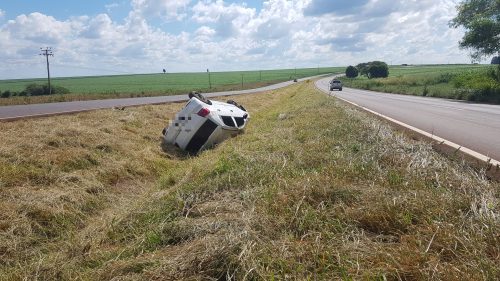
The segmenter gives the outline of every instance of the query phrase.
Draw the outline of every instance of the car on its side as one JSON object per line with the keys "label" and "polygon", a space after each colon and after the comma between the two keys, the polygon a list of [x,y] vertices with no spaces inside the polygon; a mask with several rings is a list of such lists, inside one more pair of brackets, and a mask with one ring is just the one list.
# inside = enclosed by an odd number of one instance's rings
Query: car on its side
{"label": "car on its side", "polygon": [[196,91],[189,94],[190,99],[183,109],[177,113],[173,121],[162,132],[165,143],[174,145],[192,154],[196,154],[201,151],[212,147],[220,143],[226,139],[237,135],[243,131],[250,117],[245,108],[232,100],[225,102],[214,101],[207,99]]}
{"label": "car on its side", "polygon": [[339,89],[337,90],[342,91],[342,83],[341,81],[337,79],[334,79],[330,81],[330,91],[333,91],[335,89]]}

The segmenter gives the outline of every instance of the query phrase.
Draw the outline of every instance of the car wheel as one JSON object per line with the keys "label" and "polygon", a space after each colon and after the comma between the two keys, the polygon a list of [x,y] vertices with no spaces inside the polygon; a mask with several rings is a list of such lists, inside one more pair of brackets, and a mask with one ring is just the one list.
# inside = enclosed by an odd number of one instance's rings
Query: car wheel
{"label": "car wheel", "polygon": [[339,91],[342,91],[342,88],[340,88]]}
{"label": "car wheel", "polygon": [[194,97],[205,103],[209,105],[212,105],[212,102],[204,97],[204,96],[199,93],[195,91],[193,91],[188,94],[189,99]]}
{"label": "car wheel", "polygon": [[233,100],[228,100],[227,103],[230,104],[231,104],[237,107],[246,112],[246,110],[243,106],[238,104],[238,103]]}

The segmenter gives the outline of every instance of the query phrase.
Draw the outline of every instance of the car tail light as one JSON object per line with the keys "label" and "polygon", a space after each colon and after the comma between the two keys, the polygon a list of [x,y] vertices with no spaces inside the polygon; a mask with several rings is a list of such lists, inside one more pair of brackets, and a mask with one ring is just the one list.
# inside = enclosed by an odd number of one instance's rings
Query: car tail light
{"label": "car tail light", "polygon": [[202,117],[205,117],[210,114],[210,110],[207,108],[202,108],[197,114]]}

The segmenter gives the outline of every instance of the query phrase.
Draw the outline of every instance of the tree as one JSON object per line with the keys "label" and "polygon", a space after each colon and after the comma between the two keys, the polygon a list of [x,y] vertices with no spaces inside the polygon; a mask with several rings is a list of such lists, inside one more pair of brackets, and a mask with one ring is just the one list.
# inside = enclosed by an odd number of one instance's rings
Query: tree
{"label": "tree", "polygon": [[388,66],[385,62],[379,61],[371,61],[373,62],[361,63],[356,66],[356,67],[361,75],[364,75],[369,78],[383,78],[388,77],[389,73]]}
{"label": "tree", "polygon": [[163,69],[163,73],[165,74],[166,73],[166,69]]}
{"label": "tree", "polygon": [[374,61],[369,63],[368,72],[368,78],[383,78],[388,77],[389,73],[388,66],[385,62],[378,61]]}
{"label": "tree", "polygon": [[471,50],[471,57],[474,59],[480,59],[485,56],[492,55],[500,52],[500,0],[463,0],[457,7],[458,15],[450,21],[449,25],[454,28],[463,27],[465,30],[465,34],[459,44],[461,48]]}
{"label": "tree", "polygon": [[356,66],[356,67],[358,70],[360,75],[364,75],[368,76],[368,70],[370,63],[361,63]]}
{"label": "tree", "polygon": [[351,78],[355,78],[357,77],[359,73],[358,69],[353,66],[348,66],[345,73],[346,73],[346,77]]}
{"label": "tree", "polygon": [[496,56],[492,58],[491,63],[491,64],[495,64],[500,65],[500,56]]}

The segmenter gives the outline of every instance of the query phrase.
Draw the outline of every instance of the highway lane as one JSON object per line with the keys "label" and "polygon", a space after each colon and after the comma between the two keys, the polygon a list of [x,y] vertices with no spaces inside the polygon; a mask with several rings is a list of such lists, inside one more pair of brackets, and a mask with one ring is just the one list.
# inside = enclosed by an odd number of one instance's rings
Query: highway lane
{"label": "highway lane", "polygon": [[[431,134],[448,140],[462,146],[473,150],[496,160],[500,160],[500,105],[477,104],[460,101],[435,98],[400,95],[353,89],[344,87],[342,91],[332,91],[331,95],[350,101],[376,112],[392,118],[427,132]],[[332,77],[316,80],[316,86],[324,92],[329,92],[329,82]]]}
{"label": "highway lane", "polygon": [[[188,100],[187,94],[182,95],[135,98],[112,99],[81,101],[36,104],[7,106],[0,106],[0,121],[9,121],[31,117],[38,117],[87,111],[99,109],[118,107],[137,106],[151,104],[158,104],[176,102],[180,102]],[[293,80],[254,89],[209,93],[203,93],[203,95],[210,98],[214,97],[257,93],[282,88],[294,84]],[[299,82],[324,76],[324,75],[315,76],[298,79]]]}

